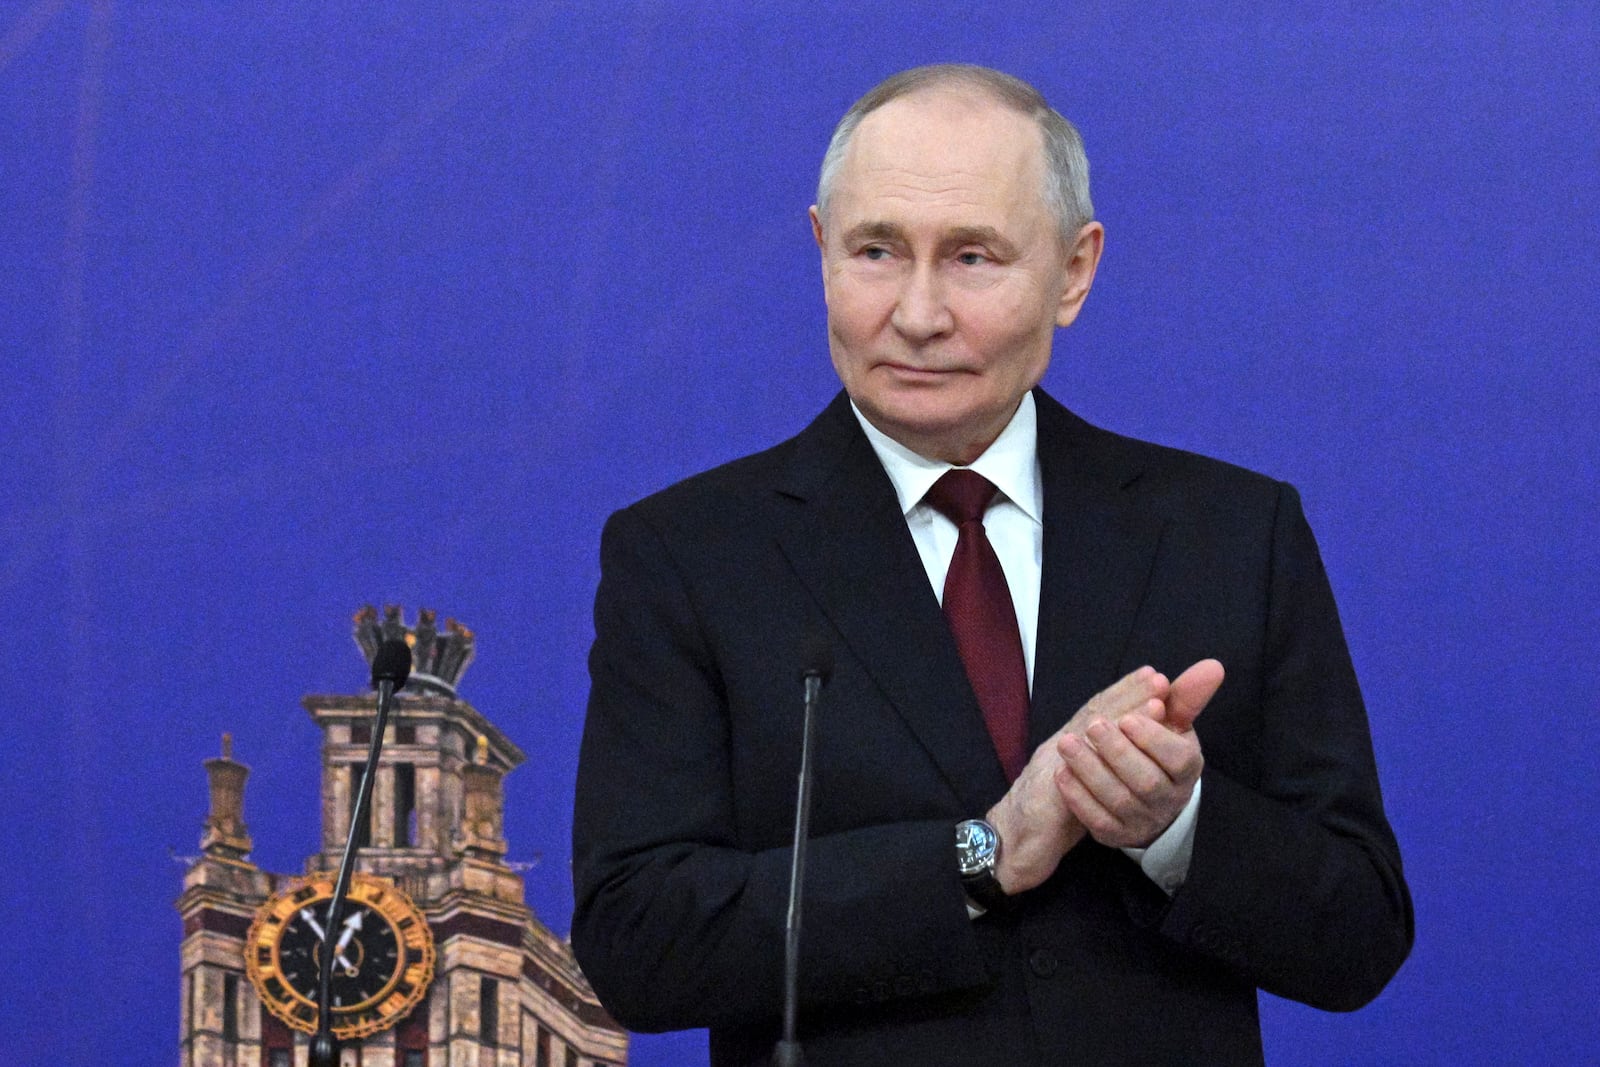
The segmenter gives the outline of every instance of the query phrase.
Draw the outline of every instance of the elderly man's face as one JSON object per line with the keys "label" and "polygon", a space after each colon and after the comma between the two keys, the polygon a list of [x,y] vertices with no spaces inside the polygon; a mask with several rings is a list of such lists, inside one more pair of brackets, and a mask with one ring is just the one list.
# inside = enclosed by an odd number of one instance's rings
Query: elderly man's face
{"label": "elderly man's face", "polygon": [[977,457],[1003,430],[1024,394],[1040,380],[1049,362],[1054,328],[1073,321],[1093,279],[1103,237],[1098,223],[1086,225],[1071,248],[1062,246],[1056,219],[1043,200],[1044,166],[1041,134],[1034,120],[984,99],[941,89],[893,100],[861,121],[836,175],[825,218],[812,208],[813,230],[821,250],[832,362],[849,395],[874,425],[919,454],[964,465]]}

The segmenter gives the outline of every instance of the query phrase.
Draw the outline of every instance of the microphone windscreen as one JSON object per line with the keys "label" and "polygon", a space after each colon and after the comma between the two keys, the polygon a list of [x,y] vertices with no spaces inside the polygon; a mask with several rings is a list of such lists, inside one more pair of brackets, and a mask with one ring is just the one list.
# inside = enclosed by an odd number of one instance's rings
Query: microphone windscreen
{"label": "microphone windscreen", "polygon": [[814,631],[807,634],[801,652],[801,677],[818,677],[825,684],[831,677],[833,666],[832,645],[825,635]]}
{"label": "microphone windscreen", "polygon": [[384,641],[375,654],[372,662],[371,685],[376,689],[382,680],[392,681],[396,690],[401,689],[409,676],[412,666],[412,655],[410,649],[403,640],[397,638]]}

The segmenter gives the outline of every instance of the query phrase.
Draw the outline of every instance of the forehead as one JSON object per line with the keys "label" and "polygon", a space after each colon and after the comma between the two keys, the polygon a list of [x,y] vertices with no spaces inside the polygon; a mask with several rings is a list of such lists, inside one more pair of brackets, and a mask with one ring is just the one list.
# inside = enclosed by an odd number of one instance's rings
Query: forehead
{"label": "forehead", "polygon": [[908,213],[956,224],[1033,227],[1048,213],[1043,197],[1043,135],[1031,117],[971,92],[932,90],[896,99],[867,115],[855,132],[836,177],[830,204],[845,225],[864,219]]}

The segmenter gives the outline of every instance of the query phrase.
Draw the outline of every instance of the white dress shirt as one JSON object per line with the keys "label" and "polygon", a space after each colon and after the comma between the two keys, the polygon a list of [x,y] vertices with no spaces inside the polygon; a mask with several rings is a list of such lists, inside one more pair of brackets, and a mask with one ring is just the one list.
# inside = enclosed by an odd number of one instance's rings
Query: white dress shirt
{"label": "white dress shirt", "polygon": [[[1042,567],[1043,529],[1043,486],[1037,452],[1037,424],[1034,397],[1028,392],[1003,432],[969,467],[992,482],[1000,493],[983,518],[985,531],[1004,572],[1017,618],[1030,691],[1033,679]],[[942,602],[945,579],[959,537],[956,524],[923,500],[927,491],[953,465],[920,456],[874,427],[852,402],[852,409],[890,478],[933,589]],[[1198,780],[1188,803],[1171,825],[1147,849],[1122,849],[1169,896],[1185,881],[1191,855],[1195,820],[1201,792]]]}

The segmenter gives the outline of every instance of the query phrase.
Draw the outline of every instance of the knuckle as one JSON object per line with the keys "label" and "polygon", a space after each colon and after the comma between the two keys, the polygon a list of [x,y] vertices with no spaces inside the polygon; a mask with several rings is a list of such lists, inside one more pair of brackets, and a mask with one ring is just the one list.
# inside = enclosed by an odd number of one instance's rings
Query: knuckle
{"label": "knuckle", "polygon": [[1127,823],[1138,820],[1143,813],[1143,806],[1133,795],[1124,795],[1107,807],[1117,818],[1119,822]]}

